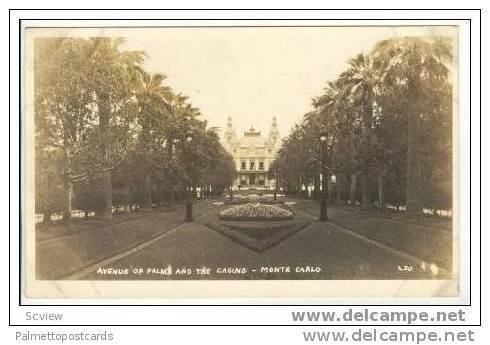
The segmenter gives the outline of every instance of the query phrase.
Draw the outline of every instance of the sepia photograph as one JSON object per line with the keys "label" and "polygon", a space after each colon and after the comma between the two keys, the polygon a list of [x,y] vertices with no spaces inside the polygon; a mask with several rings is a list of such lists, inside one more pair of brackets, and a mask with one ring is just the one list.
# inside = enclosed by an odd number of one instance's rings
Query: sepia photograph
{"label": "sepia photograph", "polygon": [[[25,160],[25,273],[28,295],[34,298],[71,297],[98,286],[98,294],[110,299],[114,282],[119,290],[141,282],[164,297],[173,297],[166,287],[186,297],[186,282],[213,282],[206,288],[219,297],[221,287],[229,290],[221,296],[240,295],[240,282],[254,281],[246,296],[259,289],[261,296],[275,297],[275,293],[260,290],[273,280],[283,290],[296,281],[304,284],[293,296],[355,296],[364,288],[368,295],[395,296],[404,285],[404,296],[446,297],[459,295],[458,160],[458,26],[431,25],[339,26],[317,25],[259,25],[201,26],[55,27],[26,27],[24,32],[23,85]],[[145,285],[135,285],[131,297],[146,297]],[[323,284],[310,291],[307,284]],[[63,291],[63,281],[72,286]]]}

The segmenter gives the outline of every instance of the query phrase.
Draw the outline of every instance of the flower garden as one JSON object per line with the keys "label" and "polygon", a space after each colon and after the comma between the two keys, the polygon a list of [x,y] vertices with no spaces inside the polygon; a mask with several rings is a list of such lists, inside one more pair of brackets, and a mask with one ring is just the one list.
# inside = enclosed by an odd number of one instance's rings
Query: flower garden
{"label": "flower garden", "polygon": [[224,210],[219,213],[219,217],[221,220],[240,221],[278,221],[289,220],[293,218],[293,213],[290,211],[278,206],[258,203],[248,203],[241,205],[235,205]]}
{"label": "flower garden", "polygon": [[250,203],[258,203],[268,205],[280,204],[284,204],[285,202],[284,198],[281,198],[277,197],[275,201],[273,198],[274,197],[266,196],[251,195],[245,196],[237,195],[232,199],[234,200],[226,200],[224,203],[227,205],[242,205]]}
{"label": "flower garden", "polygon": [[[296,215],[288,209],[288,206],[282,206],[259,203],[256,197],[253,202],[248,201],[247,203],[229,206],[220,212],[203,220],[203,224],[229,238],[253,250],[261,252],[275,245],[296,233],[311,222],[300,214]],[[242,197],[236,199],[239,200],[247,199]]]}

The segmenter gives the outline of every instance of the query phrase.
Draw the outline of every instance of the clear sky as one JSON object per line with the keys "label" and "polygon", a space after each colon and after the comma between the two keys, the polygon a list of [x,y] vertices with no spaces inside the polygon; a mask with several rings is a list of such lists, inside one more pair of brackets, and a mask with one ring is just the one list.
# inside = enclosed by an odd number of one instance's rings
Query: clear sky
{"label": "clear sky", "polygon": [[211,126],[225,127],[228,115],[232,116],[238,135],[253,124],[256,129],[268,132],[272,116],[277,116],[281,136],[286,136],[294,122],[299,122],[305,112],[311,110],[311,98],[320,94],[327,81],[334,79],[345,69],[347,59],[361,52],[369,52],[379,40],[399,36],[411,36],[437,34],[448,34],[448,27],[318,27],[312,28],[267,27],[261,28],[125,28],[99,30],[99,34],[105,36],[121,36],[127,39],[124,48],[143,50],[149,55],[145,62],[147,71],[164,73],[168,78],[166,82],[176,91],[188,95],[192,104],[199,107]]}

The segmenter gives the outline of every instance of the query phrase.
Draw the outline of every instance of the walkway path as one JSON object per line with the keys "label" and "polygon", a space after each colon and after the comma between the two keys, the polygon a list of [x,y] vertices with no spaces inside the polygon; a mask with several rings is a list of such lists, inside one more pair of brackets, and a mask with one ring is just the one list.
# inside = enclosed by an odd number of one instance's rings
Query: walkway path
{"label": "walkway path", "polygon": [[[183,207],[176,210],[112,225],[101,232],[95,231],[77,234],[71,237],[37,244],[37,261],[38,277],[42,279],[260,279],[404,279],[446,278],[450,275],[450,251],[451,235],[449,231],[441,234],[424,230],[420,225],[400,224],[378,218],[369,217],[360,212],[331,209],[329,214],[333,223],[324,223],[313,221],[310,225],[263,252],[257,252],[220,234],[204,225],[206,218],[224,207],[201,201],[195,207],[196,222],[182,224]],[[313,220],[317,205],[310,202],[299,202],[295,207],[302,212],[308,213]],[[144,274],[106,275],[110,269],[142,269]],[[210,275],[195,275],[195,269],[205,267],[209,269]],[[191,270],[192,274],[175,274],[175,269]],[[174,274],[166,276],[165,269],[171,266]],[[439,268],[436,272],[429,266],[435,262]],[[420,265],[426,259],[426,265]]]}

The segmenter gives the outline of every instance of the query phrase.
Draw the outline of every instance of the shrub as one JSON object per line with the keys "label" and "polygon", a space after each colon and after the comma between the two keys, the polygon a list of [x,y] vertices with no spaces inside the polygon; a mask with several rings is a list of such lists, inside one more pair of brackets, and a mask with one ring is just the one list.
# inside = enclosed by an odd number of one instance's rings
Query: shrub
{"label": "shrub", "polygon": [[225,200],[224,203],[226,205],[243,205],[249,203],[250,203],[250,199],[246,198],[235,198],[232,200],[228,200],[230,199]]}
{"label": "shrub", "polygon": [[259,202],[262,204],[268,205],[285,204],[285,202],[284,200],[280,200],[278,199],[275,201],[272,199],[261,198]]}

